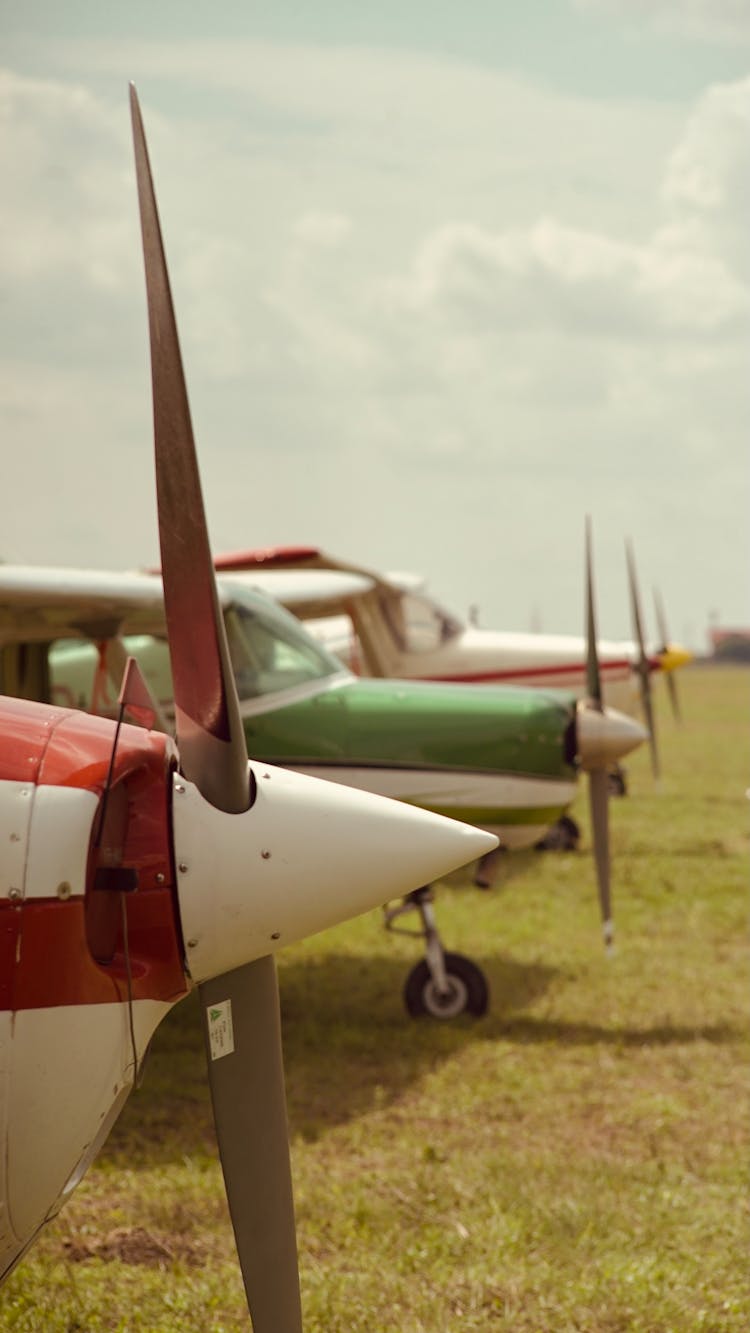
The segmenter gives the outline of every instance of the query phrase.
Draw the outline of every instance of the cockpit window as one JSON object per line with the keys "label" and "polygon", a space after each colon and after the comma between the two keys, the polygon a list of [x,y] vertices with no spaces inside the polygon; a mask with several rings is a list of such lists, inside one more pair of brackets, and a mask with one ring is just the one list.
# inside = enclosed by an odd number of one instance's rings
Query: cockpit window
{"label": "cockpit window", "polygon": [[276,606],[259,602],[251,606],[235,601],[225,613],[229,650],[240,699],[249,699],[286,690],[342,672],[341,662],[312,640],[293,617]]}
{"label": "cockpit window", "polygon": [[405,593],[397,596],[383,596],[381,604],[385,619],[396,643],[401,651],[418,654],[431,652],[453,639],[461,632],[462,624],[429,599],[414,593]]}
{"label": "cockpit window", "polygon": [[[342,663],[312,639],[295,618],[274,603],[245,589],[233,590],[232,603],[223,611],[230,654],[240,700],[252,700],[346,673]],[[75,639],[54,642],[49,650],[50,696],[54,702],[112,716],[116,714],[123,655],[110,662],[92,642]],[[123,648],[137,658],[154,697],[158,700],[167,719],[171,720],[173,712],[173,691],[167,640],[157,635],[124,635]]]}

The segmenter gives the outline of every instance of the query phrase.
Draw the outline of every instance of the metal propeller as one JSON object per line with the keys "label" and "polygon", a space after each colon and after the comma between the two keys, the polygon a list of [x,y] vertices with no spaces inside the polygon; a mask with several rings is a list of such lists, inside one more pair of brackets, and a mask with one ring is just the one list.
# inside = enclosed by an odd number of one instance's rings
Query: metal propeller
{"label": "metal propeller", "polygon": [[[663,654],[669,653],[670,641],[663,604],[658,590],[654,587],[654,599],[657,628],[661,646],[659,652]],[[666,680],[673,716],[676,721],[681,722],[682,718],[678,697],[676,682],[673,671],[669,670],[666,673]]]}
{"label": "metal propeller", "polygon": [[[180,351],[143,126],[135,88],[131,84],[130,95],[150,326],[158,510],[165,605],[174,688],[177,737],[182,771],[211,805],[230,814],[247,810],[252,800],[246,744],[216,589]],[[211,1094],[226,1190],[254,1333],[300,1333],[302,1327],[276,973],[273,957],[265,956],[201,984]],[[209,1012],[231,1000],[234,1051],[218,1060],[210,1057]]]}
{"label": "metal propeller", "polygon": [[239,812],[250,807],[247,750],[216,587],[179,343],[144,130],[135,88],[131,84],[130,95],[148,305],[151,358],[157,497],[162,569],[181,769],[212,805],[229,812]]}
{"label": "metal propeller", "polygon": [[[209,1077],[222,1169],[254,1333],[302,1333],[301,1309],[274,950],[364,912],[483,855],[498,844],[494,835],[418,808],[264,764],[253,779],[215,581],[179,346],[144,133],[135,90],[130,90],[150,325],[158,505],[164,597],[172,671],[181,774],[172,774],[171,832],[175,869],[175,891],[188,972],[201,995]],[[145,691],[131,681],[122,701],[143,709]]]}
{"label": "metal propeller", "polygon": [[[599,899],[604,943],[608,952],[612,951],[614,939],[614,928],[611,903],[609,827],[608,809],[609,789],[607,763],[603,760],[600,764],[588,767],[589,781],[589,798]],[[586,573],[586,620],[587,664],[586,675],[587,697],[583,705],[585,710],[603,714],[602,686],[598,655],[591,539],[591,521],[587,516],[585,545]]]}
{"label": "metal propeller", "polygon": [[653,705],[651,678],[651,669],[645,645],[639,593],[632,542],[628,539],[625,544],[633,633],[638,649],[638,657],[635,668],[638,678],[642,706],[648,729],[652,771],[654,778],[658,781],[660,774],[660,763]]}

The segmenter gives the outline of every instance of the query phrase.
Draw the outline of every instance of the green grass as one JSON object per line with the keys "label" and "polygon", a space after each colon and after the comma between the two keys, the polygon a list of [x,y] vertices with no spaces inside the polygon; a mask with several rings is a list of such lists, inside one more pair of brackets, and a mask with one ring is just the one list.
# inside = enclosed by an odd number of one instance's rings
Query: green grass
{"label": "green grass", "polygon": [[[508,856],[495,890],[481,894],[459,874],[437,896],[438,918],[447,945],[479,960],[491,980],[492,1008],[486,1019],[442,1026],[407,1020],[399,999],[403,978],[419,951],[410,940],[385,935],[374,915],[293,948],[280,960],[286,1060],[306,1333],[542,1333],[564,1329],[579,1333],[744,1333],[750,1323],[747,1193],[748,1140],[747,741],[748,672],[695,668],[680,675],[685,723],[678,731],[659,698],[665,778],[655,792],[643,751],[631,761],[629,798],[611,803],[617,954],[607,961],[600,944],[585,800],[577,802],[585,836],[581,853]],[[49,1333],[98,1330],[217,1333],[248,1326],[214,1145],[196,1006],[188,1000],[159,1030],[143,1088],[128,1104],[97,1166],[3,1289],[0,1328]]]}

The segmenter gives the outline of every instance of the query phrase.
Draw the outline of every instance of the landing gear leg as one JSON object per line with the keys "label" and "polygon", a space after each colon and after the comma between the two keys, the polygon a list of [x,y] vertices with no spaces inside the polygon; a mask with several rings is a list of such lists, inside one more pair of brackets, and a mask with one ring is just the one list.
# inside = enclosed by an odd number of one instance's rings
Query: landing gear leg
{"label": "landing gear leg", "polygon": [[625,796],[627,793],[627,778],[626,771],[620,764],[616,764],[608,771],[608,789],[610,796]]}
{"label": "landing gear leg", "polygon": [[556,823],[549,828],[543,838],[534,845],[536,850],[573,851],[577,849],[580,839],[580,829],[576,821],[567,815],[563,815]]}
{"label": "landing gear leg", "polygon": [[493,886],[500,861],[507,849],[501,845],[484,855],[478,860],[475,871],[473,881],[475,887],[487,890]]}
{"label": "landing gear leg", "polygon": [[[425,1016],[447,1020],[468,1012],[475,1016],[482,1016],[488,1008],[489,992],[484,974],[472,961],[460,955],[445,951],[436,925],[433,906],[434,898],[431,886],[427,885],[412,892],[397,907],[384,909],[386,929],[423,938],[426,956],[408,974],[403,992],[405,1006],[412,1017]],[[413,910],[419,913],[421,926],[415,930],[393,924],[399,916]]]}

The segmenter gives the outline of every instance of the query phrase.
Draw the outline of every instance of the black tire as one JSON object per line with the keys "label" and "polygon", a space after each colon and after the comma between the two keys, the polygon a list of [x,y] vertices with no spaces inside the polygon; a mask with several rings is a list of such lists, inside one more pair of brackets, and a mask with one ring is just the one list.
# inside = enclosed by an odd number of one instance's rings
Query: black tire
{"label": "black tire", "polygon": [[576,822],[570,816],[564,815],[547,831],[545,836],[535,844],[535,849],[542,851],[550,850],[563,851],[576,851],[580,841],[580,829]]}
{"label": "black tire", "polygon": [[403,992],[405,1006],[411,1017],[429,1017],[445,1022],[466,1013],[479,1017],[486,1013],[489,1001],[489,988],[485,977],[480,968],[467,958],[458,954],[447,952],[444,956],[449,991],[447,996],[441,997],[435,988],[427,962],[423,959],[408,973]]}
{"label": "black tire", "polygon": [[617,797],[623,797],[627,795],[627,780],[625,771],[619,767],[608,772],[608,791],[610,796]]}

